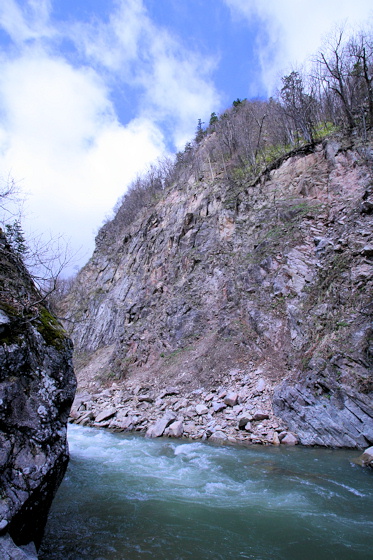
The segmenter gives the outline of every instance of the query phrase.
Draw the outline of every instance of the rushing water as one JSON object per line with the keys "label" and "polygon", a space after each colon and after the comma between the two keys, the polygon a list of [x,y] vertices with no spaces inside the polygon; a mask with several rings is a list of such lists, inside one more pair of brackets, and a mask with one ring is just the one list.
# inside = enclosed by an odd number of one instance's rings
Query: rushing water
{"label": "rushing water", "polygon": [[258,560],[367,560],[373,557],[373,472],[351,464],[357,451],[335,451],[295,447],[222,447],[200,443],[189,443],[163,439],[151,440],[136,436],[115,435],[104,431],[71,426],[69,432],[71,460],[67,474],[53,505],[41,553],[42,560],[220,560],[248,558]]}

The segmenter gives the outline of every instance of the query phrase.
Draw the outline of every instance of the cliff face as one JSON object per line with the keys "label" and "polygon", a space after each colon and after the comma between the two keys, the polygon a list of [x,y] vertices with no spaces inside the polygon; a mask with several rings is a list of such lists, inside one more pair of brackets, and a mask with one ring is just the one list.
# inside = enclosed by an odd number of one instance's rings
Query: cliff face
{"label": "cliff face", "polygon": [[[40,302],[40,297],[21,261],[12,251],[2,235],[0,239],[0,438],[0,535],[0,551],[3,545],[9,547],[9,535],[17,545],[25,545],[32,542],[39,546],[49,508],[55,493],[63,477],[68,461],[68,451],[66,437],[66,426],[72,400],[74,396],[76,382],[72,366],[72,345],[61,327]],[[7,547],[4,554],[10,554]]]}
{"label": "cliff face", "polygon": [[330,140],[286,156],[254,182],[246,181],[243,173],[227,180],[226,170],[200,164],[198,176],[188,171],[130,226],[121,225],[119,214],[99,231],[93,257],[80,273],[73,289],[64,304],[75,346],[78,380],[82,388],[92,393],[113,382],[124,390],[137,385],[159,390],[173,384],[182,394],[203,388],[214,391],[234,371],[240,386],[250,388],[260,378],[264,379],[269,400],[264,406],[297,434],[303,444],[363,447],[373,442],[371,301],[373,270],[372,207],[372,144],[358,147],[340,140]]}

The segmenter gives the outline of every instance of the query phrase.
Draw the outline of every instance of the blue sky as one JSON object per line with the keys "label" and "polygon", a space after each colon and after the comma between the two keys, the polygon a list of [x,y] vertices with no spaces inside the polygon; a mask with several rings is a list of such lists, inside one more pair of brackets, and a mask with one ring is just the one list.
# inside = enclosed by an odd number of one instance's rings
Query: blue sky
{"label": "blue sky", "polygon": [[221,112],[238,97],[266,97],[274,92],[280,76],[296,65],[304,64],[320,46],[324,36],[336,25],[346,24],[355,28],[372,20],[371,0],[313,0],[312,5],[306,0],[0,0],[0,178],[13,177],[27,195],[24,223],[26,231],[44,231],[63,235],[70,240],[74,251],[82,247],[79,265],[86,261],[92,252],[95,233],[131,180],[157,157],[181,149],[194,134],[198,119],[208,122],[211,112]]}

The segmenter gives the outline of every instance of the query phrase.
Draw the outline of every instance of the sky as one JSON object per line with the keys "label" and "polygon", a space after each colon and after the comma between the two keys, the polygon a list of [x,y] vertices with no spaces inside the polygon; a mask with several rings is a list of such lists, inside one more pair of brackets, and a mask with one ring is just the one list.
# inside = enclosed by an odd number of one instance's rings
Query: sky
{"label": "sky", "polygon": [[355,29],[373,22],[372,0],[252,0],[0,0],[0,181],[2,185],[11,177],[26,196],[22,221],[25,232],[32,236],[42,232],[49,236],[63,236],[76,256],[67,271],[71,273],[86,262],[92,254],[96,232],[133,179],[159,157],[177,152],[194,136],[198,120],[207,123],[212,112],[221,113],[237,98],[266,98],[274,92],[280,76],[293,68],[306,63],[320,47],[325,36],[337,26],[346,25]]}

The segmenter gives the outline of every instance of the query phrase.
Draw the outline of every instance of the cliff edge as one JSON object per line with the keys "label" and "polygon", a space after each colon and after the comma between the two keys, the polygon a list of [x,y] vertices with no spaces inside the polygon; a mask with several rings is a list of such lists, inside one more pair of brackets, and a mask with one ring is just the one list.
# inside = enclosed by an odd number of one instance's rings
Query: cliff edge
{"label": "cliff edge", "polygon": [[[72,344],[61,326],[44,306],[31,278],[19,257],[12,251],[2,233],[0,239],[0,485],[0,549],[5,559],[16,553],[11,539],[19,546],[34,544],[39,547],[49,508],[56,491],[64,475],[68,460],[68,450],[66,436],[66,426],[72,401],[74,397],[76,382],[72,365]],[[18,557],[24,553],[18,550]]]}

